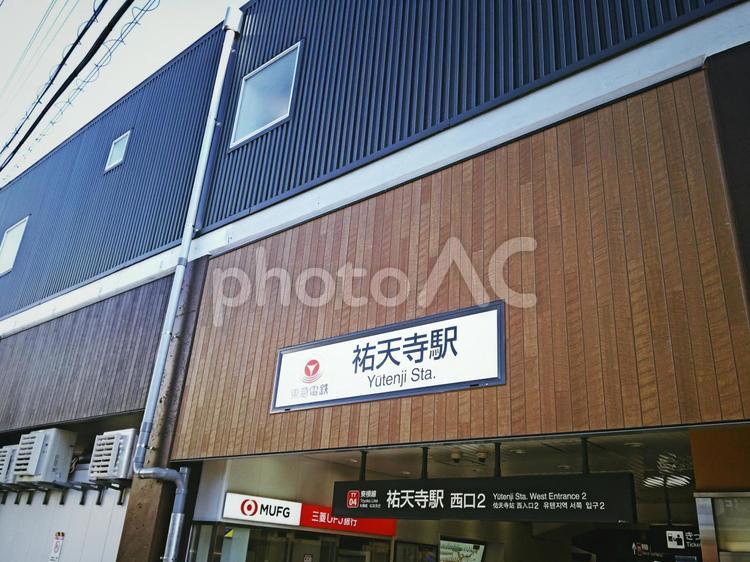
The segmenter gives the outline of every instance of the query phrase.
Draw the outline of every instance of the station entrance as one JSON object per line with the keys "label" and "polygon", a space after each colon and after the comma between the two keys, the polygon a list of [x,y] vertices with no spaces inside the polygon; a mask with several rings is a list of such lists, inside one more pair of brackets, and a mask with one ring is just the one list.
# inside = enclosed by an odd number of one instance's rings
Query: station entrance
{"label": "station entrance", "polygon": [[[187,558],[191,562],[654,562],[699,562],[703,558],[693,457],[689,430],[666,430],[577,437],[525,439],[501,442],[480,442],[369,449],[364,456],[360,451],[334,451],[205,462]],[[363,490],[385,481],[423,481],[426,460],[426,480],[499,478],[508,480],[520,476],[539,476],[554,482],[574,475],[631,474],[635,520],[622,522],[569,521],[562,511],[558,521],[519,521],[451,519],[378,519],[338,517],[331,507],[335,482],[363,480]],[[728,498],[712,498],[712,512],[727,521],[722,536],[707,537],[713,541],[724,540],[722,560],[747,560],[741,549],[750,547],[750,511],[741,494]],[[292,519],[278,521],[246,517],[247,510],[233,513],[229,504],[244,497],[257,502],[281,500],[291,505]],[[328,526],[311,523],[308,505],[324,506]],[[294,519],[295,502],[301,506],[302,519]],[[610,494],[629,494],[629,490],[609,490]]]}

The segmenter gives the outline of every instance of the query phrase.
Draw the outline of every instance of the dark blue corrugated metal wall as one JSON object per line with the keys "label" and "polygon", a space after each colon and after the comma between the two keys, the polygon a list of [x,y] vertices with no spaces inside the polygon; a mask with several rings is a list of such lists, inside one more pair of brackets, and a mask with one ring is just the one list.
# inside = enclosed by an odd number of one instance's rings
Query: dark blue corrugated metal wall
{"label": "dark blue corrugated metal wall", "polygon": [[[26,215],[31,215],[14,268],[9,274],[0,277],[0,317],[103,274],[124,264],[172,244],[180,234],[192,182],[222,38],[218,28],[205,36],[0,192],[0,233]],[[128,129],[132,129],[124,163],[104,174],[105,163],[112,141]]]}
{"label": "dark blue corrugated metal wall", "polygon": [[204,224],[210,228],[304,190],[512,98],[735,2],[726,0],[362,0],[258,0],[245,6],[246,18],[230,100],[228,124],[232,123],[242,77],[297,41],[303,40],[291,120],[230,151],[230,126],[224,131]]}
{"label": "dark blue corrugated metal wall", "polygon": [[[232,124],[242,77],[297,41],[303,40],[291,119],[233,150],[229,150],[231,126],[221,127],[203,220],[205,231],[305,190],[509,100],[739,1],[723,0],[255,0],[244,8],[247,15],[228,91],[226,125]],[[30,213],[31,217],[14,270],[0,279],[0,318],[174,244],[181,228],[221,43],[218,27],[4,189],[0,193],[0,232]],[[133,128],[125,164],[104,175],[104,165],[112,139]]]}

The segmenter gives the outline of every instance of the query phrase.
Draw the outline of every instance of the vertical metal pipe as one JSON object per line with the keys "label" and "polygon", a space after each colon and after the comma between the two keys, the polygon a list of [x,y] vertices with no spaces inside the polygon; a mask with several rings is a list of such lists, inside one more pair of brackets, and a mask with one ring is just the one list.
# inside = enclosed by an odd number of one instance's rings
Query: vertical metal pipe
{"label": "vertical metal pipe", "polygon": [[238,9],[227,8],[223,29],[224,39],[213,87],[211,99],[182,235],[177,262],[172,280],[168,302],[153,368],[146,403],[133,461],[133,470],[136,477],[158,479],[174,482],[176,487],[175,496],[163,561],[176,562],[184,519],[184,509],[187,490],[188,468],[182,468],[178,471],[166,468],[144,468],[146,454],[151,435],[169,350],[191,245],[195,231],[196,221],[213,138],[229,60],[235,38],[240,33],[242,14]]}
{"label": "vertical metal pipe", "polygon": [[176,561],[178,555],[181,536],[184,525],[185,513],[185,507],[187,492],[187,482],[189,474],[189,469],[183,466],[179,471],[180,479],[177,483],[171,516],[168,531],[163,560],[171,562]]}
{"label": "vertical metal pipe", "polygon": [[154,363],[145,409],[135,453],[134,466],[143,464],[158,402],[162,379],[167,360],[181,289],[194,232],[197,213],[207,166],[209,153],[219,107],[219,103],[229,57],[235,36],[238,32],[241,15],[237,16],[235,10],[228,8],[224,26],[225,35],[202,142],[181,241],[178,258],[173,278],[156,357]]}
{"label": "vertical metal pipe", "polygon": [[367,458],[367,451],[363,449],[360,453],[361,457],[360,464],[359,480],[362,481],[366,480]]}
{"label": "vertical metal pipe", "polygon": [[498,442],[494,444],[494,459],[495,463],[494,470],[494,476],[499,478],[502,474],[501,461],[501,443]]}
{"label": "vertical metal pipe", "polygon": [[422,455],[421,478],[426,480],[428,477],[428,451],[429,451],[428,447],[422,447]]}

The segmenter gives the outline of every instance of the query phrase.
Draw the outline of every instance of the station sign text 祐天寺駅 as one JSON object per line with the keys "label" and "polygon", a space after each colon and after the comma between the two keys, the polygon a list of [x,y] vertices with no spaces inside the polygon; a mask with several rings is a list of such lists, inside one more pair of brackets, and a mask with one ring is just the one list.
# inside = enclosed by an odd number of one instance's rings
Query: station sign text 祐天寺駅
{"label": "station sign text \u7950\u5929\u5bfa\u99c5", "polygon": [[597,473],[591,474],[540,475],[480,478],[463,478],[408,480],[372,480],[334,483],[333,513],[338,516],[434,520],[453,519],[549,522],[574,522],[613,523],[636,522],[636,510],[633,475],[629,473]]}
{"label": "station sign text \u7950\u5929\u5bfa\u99c5", "polygon": [[400,395],[419,394],[479,386],[505,384],[504,321],[504,304],[498,301],[487,305],[478,306],[282,349],[278,356],[272,412],[389,398]]}

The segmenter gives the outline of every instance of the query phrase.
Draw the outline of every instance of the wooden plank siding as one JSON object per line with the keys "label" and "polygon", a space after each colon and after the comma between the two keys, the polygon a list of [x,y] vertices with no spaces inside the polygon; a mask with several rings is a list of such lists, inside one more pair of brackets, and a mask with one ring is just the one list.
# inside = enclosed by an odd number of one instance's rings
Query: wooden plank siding
{"label": "wooden plank siding", "polygon": [[[625,428],[745,419],[750,415],[750,327],[704,73],[698,72],[593,111],[217,258],[211,260],[173,454],[176,459]],[[536,294],[535,307],[506,307],[507,385],[274,414],[269,414],[278,348],[473,305],[476,293],[486,292],[479,300],[496,299],[490,280],[505,279],[513,291]],[[215,323],[214,298],[223,271],[235,267],[254,277],[258,249],[264,250],[268,267],[289,269],[294,283],[305,268],[320,267],[334,275],[346,263],[369,272],[351,283],[353,295],[366,294],[374,272],[389,266],[403,271],[411,286],[407,299],[392,307],[378,305],[348,306],[340,279],[328,304],[320,307],[304,306],[293,293],[287,306],[277,278],[267,283],[265,304],[257,304],[255,283],[241,305],[223,308],[223,324]],[[479,279],[464,279],[455,266],[437,288],[430,272],[450,238],[459,239]],[[535,238],[536,250],[513,254],[505,264],[490,260],[497,247],[518,236]],[[416,295],[425,288],[436,291],[436,298],[425,306]],[[319,279],[308,283],[309,294],[318,295],[324,288]],[[399,289],[392,279],[383,287],[390,296]]]}
{"label": "wooden plank siding", "polygon": [[0,432],[134,411],[143,408],[168,295],[170,278],[165,278],[137,288],[0,340]]}

